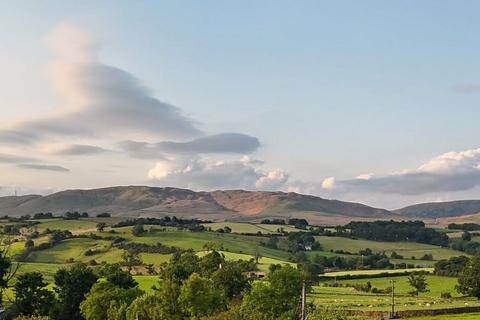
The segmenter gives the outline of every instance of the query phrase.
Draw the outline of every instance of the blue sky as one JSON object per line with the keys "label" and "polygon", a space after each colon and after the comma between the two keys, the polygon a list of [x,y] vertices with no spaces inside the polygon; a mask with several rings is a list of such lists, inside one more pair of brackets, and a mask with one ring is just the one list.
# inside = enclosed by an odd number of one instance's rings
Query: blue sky
{"label": "blue sky", "polygon": [[[204,136],[234,132],[258,139],[260,145],[241,152],[204,151],[186,153],[158,150],[157,157],[127,157],[133,150],[118,149],[118,141],[140,139],[131,132],[101,139],[76,135],[72,138],[49,135],[42,142],[27,146],[1,145],[0,153],[11,157],[0,166],[0,183],[6,195],[14,188],[40,192],[75,187],[95,187],[113,184],[169,184],[198,189],[233,188],[290,190],[390,207],[416,202],[479,197],[478,184],[470,181],[479,163],[475,151],[479,148],[478,103],[480,95],[478,1],[199,1],[16,1],[0,5],[0,41],[5,49],[0,51],[0,103],[2,107],[1,129],[23,128],[26,120],[48,117],[65,106],[65,96],[55,91],[48,69],[57,57],[47,45],[49,35],[63,25],[67,25],[101,43],[94,62],[125,70],[151,91],[151,96],[178,107]],[[448,152],[454,152],[455,170],[450,166],[429,174],[430,184],[417,188],[419,168]],[[53,144],[90,145],[107,149],[105,153],[73,156],[51,151]],[[167,138],[150,132],[141,142],[156,143]],[[415,192],[406,192],[398,179],[400,172]],[[437,187],[445,175],[454,183],[449,188]],[[37,169],[23,166],[25,160],[34,160]],[[468,183],[464,184],[465,154],[468,159],[467,170]],[[188,138],[168,137],[167,141],[186,142]],[[34,153],[36,159],[10,159]],[[49,170],[47,166],[59,166],[69,171]],[[230,174],[228,170],[243,172],[241,177]],[[356,179],[368,173],[369,179]],[[89,172],[95,172],[94,177],[85,176]],[[387,180],[388,187],[378,183]]]}

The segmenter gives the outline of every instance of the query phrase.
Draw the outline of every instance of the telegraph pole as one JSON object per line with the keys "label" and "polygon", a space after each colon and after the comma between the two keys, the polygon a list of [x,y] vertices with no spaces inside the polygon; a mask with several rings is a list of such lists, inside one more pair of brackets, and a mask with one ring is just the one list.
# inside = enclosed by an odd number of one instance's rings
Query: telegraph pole
{"label": "telegraph pole", "polygon": [[306,296],[305,279],[302,284],[302,297],[301,316],[301,320],[306,320]]}
{"label": "telegraph pole", "polygon": [[391,298],[391,311],[389,319],[396,319],[395,310],[395,280],[391,280],[392,287]]}

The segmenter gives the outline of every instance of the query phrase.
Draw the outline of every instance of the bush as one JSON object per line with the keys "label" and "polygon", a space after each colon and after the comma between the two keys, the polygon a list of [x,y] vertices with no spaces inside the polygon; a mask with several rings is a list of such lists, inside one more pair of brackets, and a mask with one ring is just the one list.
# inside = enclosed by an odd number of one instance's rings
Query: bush
{"label": "bush", "polygon": [[442,299],[451,299],[452,297],[451,293],[449,292],[442,292],[440,296]]}
{"label": "bush", "polygon": [[96,217],[99,218],[107,218],[111,217],[111,214],[109,213],[99,213],[101,214],[97,214]]}

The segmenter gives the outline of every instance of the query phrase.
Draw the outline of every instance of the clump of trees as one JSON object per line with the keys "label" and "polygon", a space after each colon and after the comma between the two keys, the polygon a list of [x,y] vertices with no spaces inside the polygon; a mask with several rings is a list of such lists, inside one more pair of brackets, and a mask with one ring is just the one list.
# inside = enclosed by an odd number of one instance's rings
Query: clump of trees
{"label": "clump of trees", "polygon": [[399,241],[411,241],[441,246],[446,247],[449,242],[448,236],[431,228],[426,228],[424,222],[420,221],[373,221],[375,222],[354,221],[344,226],[345,229],[350,230],[349,234],[352,236],[369,240],[384,241],[390,241],[394,242]]}
{"label": "clump of trees", "polygon": [[33,215],[33,219],[39,220],[40,219],[51,219],[53,218],[53,214],[50,212],[46,212],[48,213],[36,213]]}
{"label": "clump of trees", "polygon": [[457,257],[453,257],[447,260],[445,259],[437,261],[434,266],[434,274],[442,276],[458,276],[469,262],[469,258],[465,256],[459,256]]}
{"label": "clump of trees", "polygon": [[456,250],[464,252],[471,255],[476,255],[480,254],[480,244],[479,242],[461,239],[453,241],[450,245],[450,248]]}
{"label": "clump of trees", "polygon": [[65,220],[77,220],[80,218],[88,218],[89,216],[90,215],[86,212],[80,213],[76,211],[74,212],[67,211],[69,212],[64,213],[63,218]]}
{"label": "clump of trees", "polygon": [[458,280],[458,284],[456,288],[458,292],[471,296],[476,297],[480,299],[480,256],[475,256],[469,260],[469,261],[460,273]]}
{"label": "clump of trees", "polygon": [[60,269],[54,276],[56,296],[46,288],[47,284],[40,273],[27,273],[20,276],[15,285],[16,300],[10,311],[10,316],[20,315],[40,317],[45,316],[54,320],[114,320],[118,319],[131,320],[141,319],[146,320],[154,319],[165,320],[214,319],[262,320],[279,319],[291,320],[296,319],[304,275],[301,270],[288,266],[279,266],[269,274],[266,280],[253,282],[249,275],[249,264],[228,261],[218,252],[212,251],[200,258],[193,251],[174,254],[170,261],[162,266],[160,273],[160,280],[153,292],[147,294],[138,288],[138,284],[128,272],[123,271],[119,264],[107,265],[95,270],[82,264],[77,264],[68,269]]}
{"label": "clump of trees", "polygon": [[451,230],[456,230],[475,231],[480,230],[480,224],[472,223],[464,223],[462,224],[452,223],[448,225],[447,228]]}
{"label": "clump of trees", "polygon": [[114,228],[141,225],[154,225],[170,227],[175,227],[183,229],[187,229],[191,231],[204,231],[207,229],[201,224],[207,223],[211,223],[211,221],[206,221],[195,219],[186,219],[178,218],[174,216],[172,217],[167,216],[160,218],[140,218],[123,220],[111,226]]}

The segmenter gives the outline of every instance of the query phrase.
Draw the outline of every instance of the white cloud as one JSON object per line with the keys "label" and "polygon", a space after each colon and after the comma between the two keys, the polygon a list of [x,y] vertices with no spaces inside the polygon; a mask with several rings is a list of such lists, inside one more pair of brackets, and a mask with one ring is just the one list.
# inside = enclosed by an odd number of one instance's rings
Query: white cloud
{"label": "white cloud", "polygon": [[301,182],[297,182],[297,186],[300,190],[304,190],[318,194],[326,194],[341,197],[351,194],[384,194],[413,195],[463,191],[471,189],[480,185],[480,149],[472,149],[459,152],[449,152],[433,158],[414,169],[405,169],[391,174],[383,175],[361,175],[354,179],[340,180],[331,177],[324,180],[320,185],[315,182],[309,183]]}
{"label": "white cloud", "polygon": [[335,181],[336,181],[334,177],[330,177],[325,179],[322,181],[322,188],[327,189],[331,189],[335,187]]}
{"label": "white cloud", "polygon": [[283,188],[289,177],[287,173],[280,169],[276,169],[268,172],[263,176],[259,177],[255,185],[256,188],[260,190],[278,190]]}
{"label": "white cloud", "polygon": [[98,62],[96,56],[99,44],[86,33],[67,25],[61,25],[52,32],[49,38],[50,44],[57,54],[57,58],[51,65],[51,74],[53,82],[65,101],[64,105],[43,116],[16,123],[8,128],[4,128],[0,134],[0,138],[10,141],[22,142],[41,139],[48,139],[54,136],[103,137],[121,134],[127,134],[131,138],[186,138],[202,134],[196,123],[183,114],[181,110],[177,107],[159,100],[133,76],[124,70]]}
{"label": "white cloud", "polygon": [[202,159],[198,157],[182,161],[176,160],[158,162],[149,172],[149,178],[155,180],[158,184],[189,188],[200,190],[225,189],[242,189],[253,190],[257,189],[268,190],[277,190],[283,188],[288,179],[288,175],[280,169],[269,171],[258,167],[258,162],[245,158],[238,160],[230,160],[220,161],[213,159]]}

